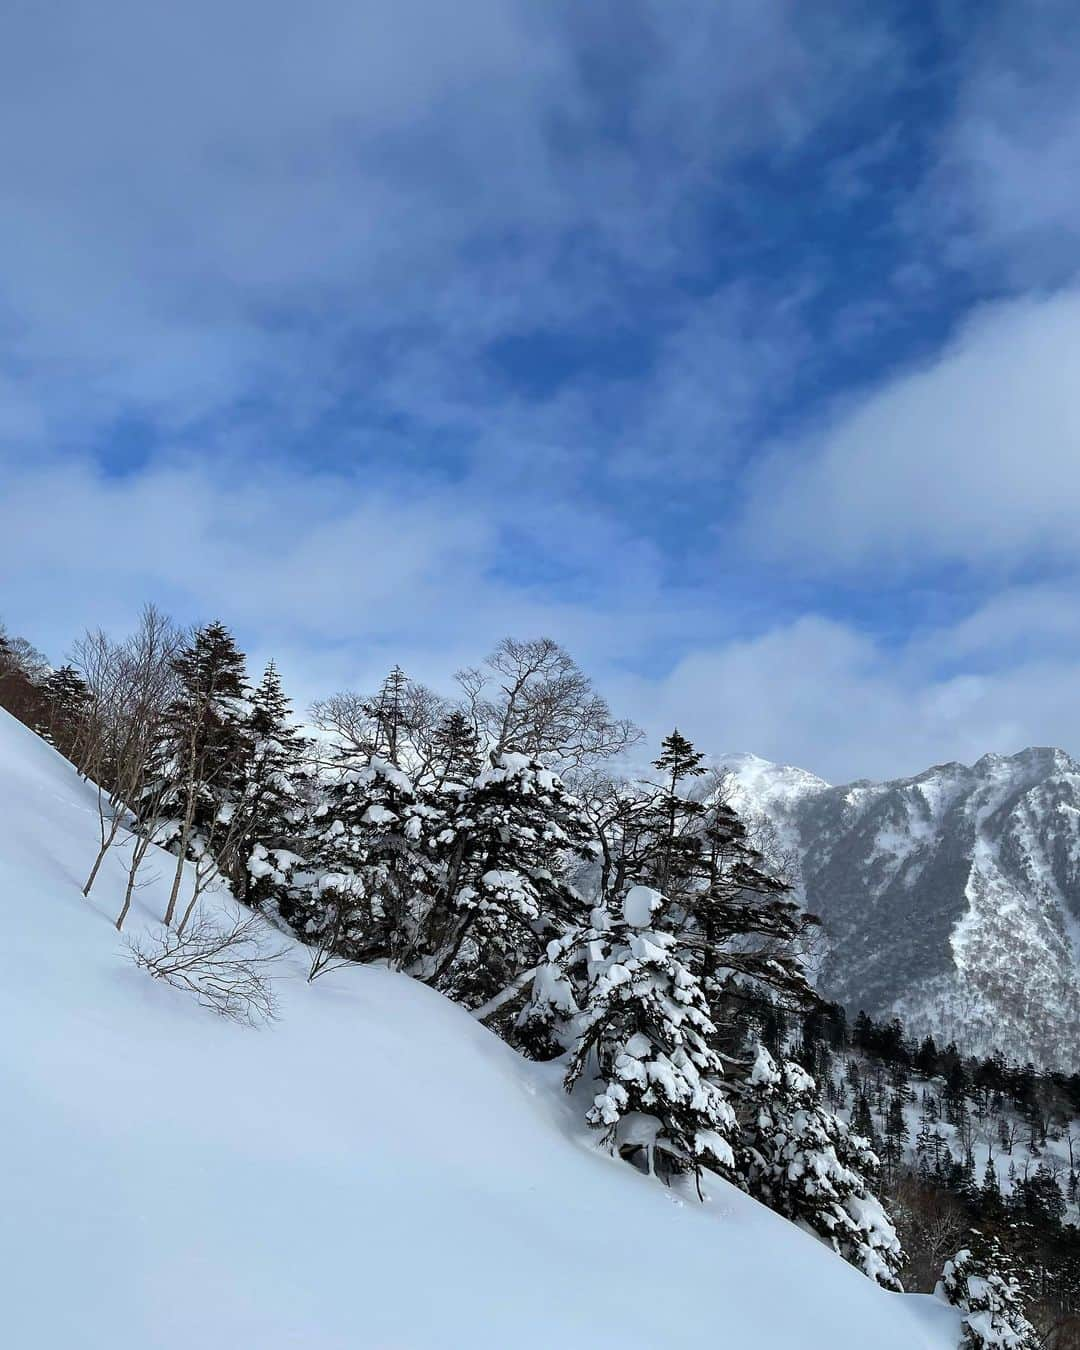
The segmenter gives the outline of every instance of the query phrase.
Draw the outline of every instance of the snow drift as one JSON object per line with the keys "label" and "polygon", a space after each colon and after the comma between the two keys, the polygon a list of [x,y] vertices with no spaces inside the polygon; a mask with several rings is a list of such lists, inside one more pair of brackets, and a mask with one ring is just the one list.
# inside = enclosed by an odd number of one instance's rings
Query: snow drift
{"label": "snow drift", "polygon": [[[955,1313],[930,1298],[886,1294],[809,1237],[725,1184],[713,1182],[703,1207],[599,1153],[559,1089],[557,1067],[528,1064],[444,998],[405,978],[367,967],[340,971],[308,986],[303,952],[289,951],[277,978],[281,1019],[257,1031],[216,1018],[181,992],[150,980],[127,960],[113,923],[123,891],[123,854],[108,857],[89,902],[78,890],[95,852],[95,794],[47,744],[0,712],[0,894],[4,909],[0,1003],[4,1170],[0,1263],[5,1277],[4,1342],[21,1350],[246,1350],[404,1348],[730,1347],[734,1350],[953,1350],[960,1331]],[[171,860],[160,857],[129,918],[135,934],[161,915]]]}

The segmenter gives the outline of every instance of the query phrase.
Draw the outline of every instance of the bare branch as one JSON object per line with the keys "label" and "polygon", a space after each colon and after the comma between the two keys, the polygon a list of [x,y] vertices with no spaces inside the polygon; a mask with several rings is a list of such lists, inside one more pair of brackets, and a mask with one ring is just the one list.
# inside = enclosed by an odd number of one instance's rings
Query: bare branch
{"label": "bare branch", "polygon": [[285,954],[284,949],[263,947],[261,940],[267,928],[259,916],[239,917],[224,927],[202,911],[198,911],[183,934],[163,925],[151,935],[127,941],[127,949],[134,963],[153,977],[193,994],[201,1005],[230,1020],[253,1026],[276,1017],[276,1004],[268,969]]}

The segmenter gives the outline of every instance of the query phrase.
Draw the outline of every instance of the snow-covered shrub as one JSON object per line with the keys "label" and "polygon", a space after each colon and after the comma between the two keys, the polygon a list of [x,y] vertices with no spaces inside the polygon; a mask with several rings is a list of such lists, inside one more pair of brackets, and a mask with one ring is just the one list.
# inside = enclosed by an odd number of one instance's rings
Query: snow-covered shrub
{"label": "snow-covered shrub", "polygon": [[845,1259],[886,1288],[899,1289],[898,1273],[903,1257],[898,1236],[882,1204],[870,1190],[868,1180],[877,1171],[878,1161],[865,1140],[819,1104],[813,1079],[797,1064],[787,1060],[779,1067],[765,1048],[760,1045],[745,1087],[737,1165],[740,1183],[768,1206],[823,1239]]}
{"label": "snow-covered shrub", "polygon": [[995,1269],[994,1248],[985,1255],[978,1256],[969,1249],[963,1249],[944,1265],[936,1295],[961,1311],[964,1330],[963,1350],[1036,1350],[1039,1344],[1038,1334],[1023,1313],[1022,1292],[1017,1281],[1003,1270]]}

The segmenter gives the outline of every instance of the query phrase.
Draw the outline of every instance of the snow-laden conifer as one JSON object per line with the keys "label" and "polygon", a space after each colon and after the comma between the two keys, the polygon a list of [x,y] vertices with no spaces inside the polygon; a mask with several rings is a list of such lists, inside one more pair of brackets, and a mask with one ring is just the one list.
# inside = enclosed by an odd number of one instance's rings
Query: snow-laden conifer
{"label": "snow-laden conifer", "polygon": [[523,753],[505,752],[496,756],[463,791],[450,782],[451,801],[439,803],[443,818],[436,839],[446,869],[443,902],[433,920],[431,979],[452,996],[472,1007],[486,1002],[542,959],[547,943],[586,920],[587,906],[568,879],[570,861],[592,856],[591,830],[579,803],[556,773]]}
{"label": "snow-laden conifer", "polygon": [[245,818],[235,852],[237,865],[232,872],[235,892],[252,904],[283,896],[294,868],[300,863],[295,847],[306,805],[311,773],[307,760],[308,743],[290,719],[290,707],[274,663],[270,662],[252,696],[245,728],[247,751],[243,766],[238,808]]}
{"label": "snow-laden conifer", "polygon": [[34,730],[68,758],[77,761],[86,722],[91,706],[90,690],[82,676],[72,665],[67,664],[50,672],[41,687],[42,701]]}
{"label": "snow-laden conifer", "polygon": [[758,1046],[751,1071],[744,1085],[737,1167],[741,1184],[765,1204],[823,1239],[848,1261],[886,1288],[900,1289],[898,1274],[903,1258],[900,1242],[888,1214],[869,1187],[879,1163],[866,1141],[819,1103],[813,1079],[793,1060],[778,1065],[763,1046]]}
{"label": "snow-laden conifer", "polygon": [[281,909],[303,938],[325,954],[359,961],[386,960],[396,968],[406,968],[415,955],[418,937],[437,877],[437,867],[427,847],[426,833],[437,812],[420,799],[409,775],[379,755],[345,760],[333,771],[309,820],[302,849],[308,863],[294,875],[294,887]]}
{"label": "snow-laden conifer", "polygon": [[[612,1151],[665,1178],[707,1167],[727,1173],[732,1167],[735,1117],[722,1084],[723,1064],[709,1043],[714,1029],[698,979],[677,956],[675,938],[656,925],[666,903],[661,893],[641,885],[628,889],[616,914],[598,910],[589,929],[553,947],[535,982],[532,1001],[521,1022],[535,1034],[562,1018],[574,1036],[564,1081],[569,1091],[579,1082],[591,1101],[584,1115]],[[580,996],[574,996],[574,980],[585,981]]]}
{"label": "snow-laden conifer", "polygon": [[1022,1290],[995,1243],[981,1244],[985,1250],[978,1255],[969,1248],[959,1251],[944,1267],[936,1291],[936,1295],[961,1311],[964,1331],[961,1350],[1035,1350],[1041,1342],[1034,1328],[1024,1315]]}
{"label": "snow-laden conifer", "polygon": [[139,813],[154,840],[179,854],[165,919],[166,924],[173,923],[185,857],[203,862],[223,856],[235,842],[236,805],[240,795],[248,742],[245,733],[249,691],[244,658],[228,629],[218,621],[200,628],[172,662],[179,690],[165,713],[153,753],[155,768],[144,790]]}

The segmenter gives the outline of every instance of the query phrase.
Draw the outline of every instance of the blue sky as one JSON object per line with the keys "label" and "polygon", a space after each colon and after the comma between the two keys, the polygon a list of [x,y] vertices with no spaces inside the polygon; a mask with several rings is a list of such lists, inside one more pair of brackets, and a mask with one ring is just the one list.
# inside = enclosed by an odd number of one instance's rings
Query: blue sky
{"label": "blue sky", "polygon": [[370,684],[392,660],[441,687],[506,632],[562,639],[617,705],[657,732],[676,719],[709,750],[750,749],[844,779],[1050,741],[1080,752],[1077,517],[1080,489],[1080,11],[1066,3],[808,6],[782,0],[530,4],[523,0],[207,3],[171,9],[111,1],[9,9],[0,22],[0,257],[0,617],[59,657],[85,622],[120,628],[152,597],[186,620],[220,614],[257,659],[276,654],[300,703],[338,686]]}

